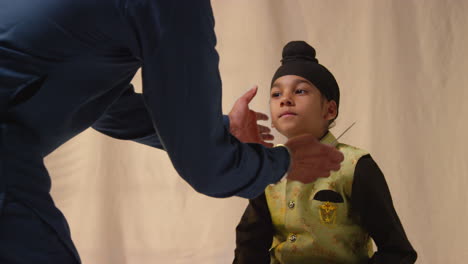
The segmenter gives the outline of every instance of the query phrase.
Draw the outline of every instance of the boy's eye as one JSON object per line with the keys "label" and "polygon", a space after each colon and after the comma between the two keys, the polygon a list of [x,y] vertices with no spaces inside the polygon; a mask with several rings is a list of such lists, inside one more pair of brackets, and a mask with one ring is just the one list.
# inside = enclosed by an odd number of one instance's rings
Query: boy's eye
{"label": "boy's eye", "polygon": [[298,89],[294,92],[297,94],[304,94],[308,91],[302,89]]}
{"label": "boy's eye", "polygon": [[280,93],[278,92],[274,92],[276,93],[272,93],[271,96],[271,97],[275,98],[273,97],[279,97],[280,95]]}

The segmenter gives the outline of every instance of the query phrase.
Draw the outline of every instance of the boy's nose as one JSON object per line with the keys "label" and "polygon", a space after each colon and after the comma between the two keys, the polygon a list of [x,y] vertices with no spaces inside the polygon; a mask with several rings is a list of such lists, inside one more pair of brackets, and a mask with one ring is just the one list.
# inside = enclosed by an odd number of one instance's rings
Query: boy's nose
{"label": "boy's nose", "polygon": [[284,96],[281,100],[280,105],[283,106],[292,106],[294,104],[291,98],[287,96]]}

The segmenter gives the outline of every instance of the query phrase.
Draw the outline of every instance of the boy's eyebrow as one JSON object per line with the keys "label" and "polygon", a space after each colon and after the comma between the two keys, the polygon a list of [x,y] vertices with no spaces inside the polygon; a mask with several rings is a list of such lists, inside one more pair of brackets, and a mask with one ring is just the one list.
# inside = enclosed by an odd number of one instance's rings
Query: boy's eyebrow
{"label": "boy's eyebrow", "polygon": [[306,83],[307,84],[312,85],[312,83],[310,81],[302,79],[296,79],[295,81],[294,79],[293,85],[296,86],[302,83]]}
{"label": "boy's eyebrow", "polygon": [[275,82],[271,87],[271,89],[276,88],[280,88],[281,86],[281,85]]}
{"label": "boy's eyebrow", "polygon": [[[313,85],[310,81],[302,79],[296,79],[294,80],[292,85],[295,86],[300,85],[298,84],[305,83],[311,85]],[[276,82],[272,85],[271,89],[274,88],[281,88],[281,83],[276,83]]]}

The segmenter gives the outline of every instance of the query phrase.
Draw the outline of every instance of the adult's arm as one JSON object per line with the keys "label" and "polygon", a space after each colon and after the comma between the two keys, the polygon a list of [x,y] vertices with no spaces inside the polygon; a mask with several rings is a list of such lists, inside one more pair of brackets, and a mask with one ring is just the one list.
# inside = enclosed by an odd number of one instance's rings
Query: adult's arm
{"label": "adult's arm", "polygon": [[[104,134],[117,139],[126,140],[131,140],[146,145],[165,150],[155,130],[150,115],[144,103],[142,94],[135,92],[133,85],[129,84],[122,94],[92,126],[96,130]],[[229,118],[226,114],[223,118],[223,123],[225,127],[229,129]]]}
{"label": "adult's arm", "polygon": [[164,149],[159,138],[159,137],[155,131],[151,118],[144,104],[142,95],[135,92],[133,87],[130,83],[123,93],[106,111],[93,125],[92,128],[104,134],[117,139],[126,140],[130,140],[160,149]]}
{"label": "adult's arm", "polygon": [[266,148],[258,144],[243,144],[231,135],[224,125],[221,107],[221,81],[218,68],[219,57],[215,49],[216,41],[214,30],[214,21],[210,0],[173,0],[169,1],[141,0],[139,1],[126,1],[124,14],[138,41],[137,56],[141,56],[143,63],[143,96],[155,128],[176,170],[195,190],[210,196],[223,197],[236,195],[249,198],[258,196],[268,184],[276,182],[285,174],[289,165],[289,155],[285,147]]}

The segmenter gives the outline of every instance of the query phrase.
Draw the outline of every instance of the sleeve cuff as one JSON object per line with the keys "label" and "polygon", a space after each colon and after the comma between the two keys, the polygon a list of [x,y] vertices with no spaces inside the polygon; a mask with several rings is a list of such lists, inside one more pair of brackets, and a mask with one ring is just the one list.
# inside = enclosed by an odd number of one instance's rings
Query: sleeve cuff
{"label": "sleeve cuff", "polygon": [[[292,161],[292,157],[291,153],[289,149],[286,145],[282,144],[278,144],[274,147],[282,147],[286,149],[288,153],[290,159],[289,162],[288,169],[287,169],[285,174],[283,176],[278,182],[280,182],[284,180],[287,180],[288,173],[291,167]],[[277,184],[275,183],[271,184],[269,185],[272,185]]]}
{"label": "sleeve cuff", "polygon": [[229,131],[230,129],[230,120],[228,115],[223,115],[223,123],[227,130]]}

